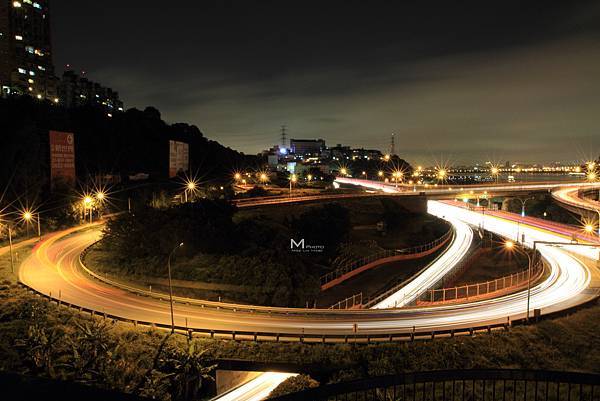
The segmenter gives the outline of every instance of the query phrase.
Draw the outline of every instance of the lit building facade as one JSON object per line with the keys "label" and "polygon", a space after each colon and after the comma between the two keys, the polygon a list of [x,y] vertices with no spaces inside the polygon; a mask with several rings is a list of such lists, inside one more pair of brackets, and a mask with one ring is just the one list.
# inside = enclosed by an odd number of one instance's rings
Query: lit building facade
{"label": "lit building facade", "polygon": [[291,153],[298,155],[307,155],[309,154],[318,155],[326,148],[324,139],[290,139],[290,149]]}
{"label": "lit building facade", "polygon": [[54,67],[52,61],[52,52],[50,28],[50,20],[48,0],[0,0],[0,86],[3,96],[14,94],[28,94],[39,99],[46,99],[58,103],[59,99],[57,87],[58,83],[54,73]]}
{"label": "lit building facade", "polygon": [[78,107],[86,105],[98,105],[106,108],[108,113],[120,111],[123,111],[123,104],[119,97],[118,92],[82,77],[71,70],[68,70],[63,73],[62,79],[60,81],[58,93],[62,103],[67,107]]}

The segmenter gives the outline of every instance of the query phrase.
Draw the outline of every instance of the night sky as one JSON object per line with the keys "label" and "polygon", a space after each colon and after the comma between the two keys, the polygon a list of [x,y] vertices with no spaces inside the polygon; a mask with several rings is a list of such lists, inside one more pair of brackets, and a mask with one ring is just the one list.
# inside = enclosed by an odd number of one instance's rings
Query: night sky
{"label": "night sky", "polygon": [[243,152],[255,153],[278,142],[280,124],[287,124],[291,138],[325,138],[328,145],[341,144],[386,150],[391,132],[397,133],[397,153],[411,162],[430,164],[440,160],[455,163],[474,161],[565,161],[597,156],[600,141],[600,2],[551,5],[535,1],[523,6],[508,1],[448,4],[429,2],[403,6],[363,1],[330,2],[254,1],[145,1],[131,0],[75,1],[53,0],[52,7],[54,61],[60,74],[67,63],[77,70],[86,70],[87,77],[118,90],[127,107],[157,106],[166,121],[195,123],[208,137]]}

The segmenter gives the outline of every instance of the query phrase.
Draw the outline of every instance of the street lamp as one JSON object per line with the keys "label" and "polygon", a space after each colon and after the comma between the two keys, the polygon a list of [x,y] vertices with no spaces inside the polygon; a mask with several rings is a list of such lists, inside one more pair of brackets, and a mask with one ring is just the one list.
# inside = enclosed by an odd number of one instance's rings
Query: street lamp
{"label": "street lamp", "polygon": [[196,182],[193,180],[188,180],[185,185],[185,192],[184,190],[185,201],[187,204],[188,200],[188,191],[192,192],[192,193],[196,190],[197,186]]}
{"label": "street lamp", "polygon": [[362,171],[362,175],[366,178],[364,179],[368,179],[367,174],[367,172],[366,171]]}
{"label": "street lamp", "polygon": [[234,174],[234,178],[237,182],[238,181],[241,179],[241,175],[239,172]]}
{"label": "street lamp", "polygon": [[346,168],[342,168],[341,167],[340,172],[343,176],[346,176],[348,172]]}
{"label": "street lamp", "polygon": [[437,175],[439,181],[444,181],[446,179],[447,175],[447,171],[444,169],[439,169]]}
{"label": "street lamp", "polygon": [[382,178],[384,176],[384,172],[382,171],[378,171],[378,177]]}
{"label": "street lamp", "polygon": [[313,176],[310,174],[307,175],[307,180],[310,182],[312,180]]}
{"label": "street lamp", "polygon": [[171,326],[171,333],[174,333],[174,323],[173,300],[172,288],[171,269],[171,258],[175,251],[184,245],[183,241],[173,248],[168,257],[168,261],[167,265],[168,269],[168,273],[169,295],[170,304]]}
{"label": "street lamp", "polygon": [[291,198],[292,194],[292,184],[297,182],[297,178],[296,174],[292,174],[290,177],[289,182],[289,195]]}
{"label": "street lamp", "polygon": [[[529,323],[529,316],[531,292],[531,271],[533,263],[532,256],[526,250],[521,250],[521,253],[526,255],[528,259],[528,268],[527,291],[527,295],[526,318],[526,322]],[[510,251],[517,250],[513,241],[509,240],[505,242],[505,248]],[[535,256],[537,241],[534,241],[533,256],[535,259]]]}
{"label": "street lamp", "polygon": [[534,197],[529,197],[531,198],[524,199],[524,200],[520,198],[514,198],[520,201],[522,206],[521,211],[521,216],[524,217],[525,217],[525,206],[527,201],[530,200],[534,199]]}
{"label": "street lamp", "polygon": [[268,176],[265,172],[259,174],[259,181],[264,184],[268,181]]}
{"label": "street lamp", "polygon": [[90,211],[90,215],[89,219],[90,225],[92,222],[92,210],[93,198],[89,195],[84,195],[83,199],[84,217],[84,223],[86,217],[87,209],[91,210]]}
{"label": "street lamp", "polygon": [[496,177],[495,178],[497,184],[499,179],[499,174],[500,172],[498,167],[494,166],[492,166],[490,170],[492,177]]}

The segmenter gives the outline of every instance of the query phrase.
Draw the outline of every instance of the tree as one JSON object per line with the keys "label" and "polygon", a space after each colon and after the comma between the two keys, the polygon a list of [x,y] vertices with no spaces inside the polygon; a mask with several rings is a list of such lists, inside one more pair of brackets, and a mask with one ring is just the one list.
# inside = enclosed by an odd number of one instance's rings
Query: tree
{"label": "tree", "polygon": [[269,395],[269,398],[273,398],[285,395],[286,394],[297,392],[312,388],[315,388],[319,386],[319,382],[313,379],[309,376],[304,374],[300,374],[288,378],[281,383],[274,389],[273,389]]}

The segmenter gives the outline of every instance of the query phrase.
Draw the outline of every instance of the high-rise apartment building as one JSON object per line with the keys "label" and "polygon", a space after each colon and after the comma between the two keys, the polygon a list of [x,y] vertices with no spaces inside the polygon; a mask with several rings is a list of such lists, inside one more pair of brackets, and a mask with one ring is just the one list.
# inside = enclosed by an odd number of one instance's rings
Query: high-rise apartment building
{"label": "high-rise apartment building", "polygon": [[123,104],[119,97],[119,93],[109,88],[101,85],[77,74],[72,70],[68,70],[63,73],[58,90],[60,99],[62,104],[67,107],[76,107],[93,104],[104,107],[108,113],[123,111]]}
{"label": "high-rise apartment building", "polygon": [[55,102],[59,102],[57,90],[57,79],[54,74],[54,69],[52,61],[52,52],[50,28],[49,0],[0,0],[0,86],[3,96],[10,94],[29,94],[39,99],[48,99]]}

